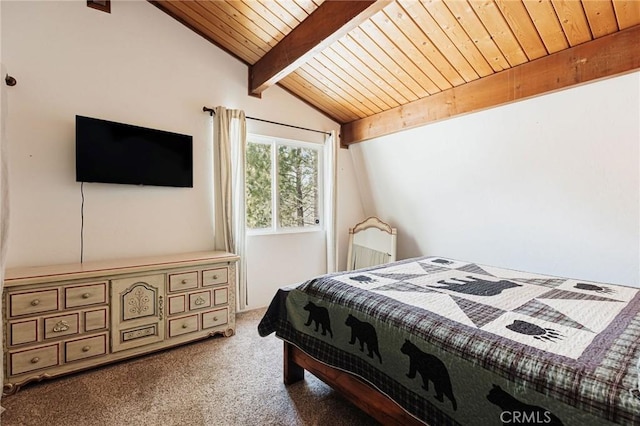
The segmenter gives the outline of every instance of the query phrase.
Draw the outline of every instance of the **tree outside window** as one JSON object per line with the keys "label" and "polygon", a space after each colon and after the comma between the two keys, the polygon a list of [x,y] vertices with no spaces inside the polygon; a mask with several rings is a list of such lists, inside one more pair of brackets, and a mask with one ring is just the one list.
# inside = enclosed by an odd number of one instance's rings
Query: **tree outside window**
{"label": "tree outside window", "polygon": [[280,139],[265,138],[249,135],[246,159],[247,217],[246,222],[249,229],[275,232],[281,230],[317,228],[321,226],[321,178],[322,146],[314,144]]}
{"label": "tree outside window", "polygon": [[272,227],[272,181],[271,146],[268,144],[248,142],[246,153],[246,166],[245,170],[246,176],[246,224],[248,229],[263,229]]}

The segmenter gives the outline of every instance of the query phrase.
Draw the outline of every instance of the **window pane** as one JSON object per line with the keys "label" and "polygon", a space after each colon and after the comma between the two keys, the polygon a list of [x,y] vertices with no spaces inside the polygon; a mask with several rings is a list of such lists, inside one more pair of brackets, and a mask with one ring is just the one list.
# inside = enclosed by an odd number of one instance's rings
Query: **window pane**
{"label": "window pane", "polygon": [[248,143],[246,155],[246,223],[247,227],[252,229],[269,228],[272,226],[272,203],[271,156],[271,145],[256,143]]}
{"label": "window pane", "polygon": [[279,227],[294,227],[317,226],[319,204],[318,193],[318,150],[281,145],[278,148],[278,189]]}

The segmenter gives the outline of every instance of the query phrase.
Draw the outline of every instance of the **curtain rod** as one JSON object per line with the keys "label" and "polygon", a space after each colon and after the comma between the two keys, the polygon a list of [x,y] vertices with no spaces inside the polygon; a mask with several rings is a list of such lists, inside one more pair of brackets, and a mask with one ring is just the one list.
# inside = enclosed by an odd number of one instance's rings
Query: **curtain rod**
{"label": "curtain rod", "polygon": [[[297,126],[263,119],[246,116],[246,118],[251,120],[264,122],[297,129],[313,132],[319,133],[327,135],[331,135],[331,133],[329,132],[318,130]],[[209,107],[203,106],[203,112],[209,112],[212,117],[215,114],[215,110]]]}

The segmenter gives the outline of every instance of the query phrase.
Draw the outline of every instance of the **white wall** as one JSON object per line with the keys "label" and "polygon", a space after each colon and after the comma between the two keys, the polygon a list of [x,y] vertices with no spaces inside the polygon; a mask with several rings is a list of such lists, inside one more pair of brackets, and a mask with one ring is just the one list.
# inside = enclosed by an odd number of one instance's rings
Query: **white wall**
{"label": "white wall", "polygon": [[377,215],[398,227],[398,258],[422,255],[439,255],[508,267],[577,278],[640,286],[640,73],[635,73],[432,124],[359,144],[350,147],[357,169],[366,213]]}
{"label": "white wall", "polygon": [[[4,170],[3,157],[6,144],[5,131],[5,126],[6,122],[5,118],[7,110],[5,105],[6,101],[6,90],[7,86],[0,79],[0,191],[2,191],[3,184],[7,184],[6,183],[2,174]],[[0,242],[0,292],[3,288],[4,284],[5,263],[6,257],[4,256],[6,247],[2,247],[2,243]],[[0,224],[5,223],[4,221],[8,219],[4,213],[7,201],[2,196],[3,192],[0,192]],[[2,47],[0,42],[0,76],[4,76],[8,74],[2,59]],[[2,2],[0,2],[0,34],[2,34]],[[0,371],[0,380],[4,383],[4,370]],[[2,324],[0,324],[0,332],[4,333]],[[0,241],[5,237],[7,236],[0,235]],[[3,355],[0,355],[0,360],[3,360]]]}
{"label": "white wall", "polygon": [[[76,114],[194,135],[194,189],[84,184],[84,260],[90,260],[207,250],[212,248],[211,118],[200,110],[203,105],[244,109],[249,116],[323,130],[338,130],[337,124],[278,87],[268,89],[261,100],[247,95],[247,67],[147,2],[112,2],[111,15],[86,7],[86,2],[51,1],[33,2],[3,1],[2,26],[2,62],[19,83],[9,90],[7,129],[10,155],[11,222],[8,267],[74,262],[80,260],[80,184],[75,182],[75,147],[74,122]],[[272,240],[273,246],[249,247],[252,258],[269,258],[275,251],[288,253],[281,262],[248,262],[258,267],[251,270],[250,297],[253,286],[271,297],[277,285],[289,283],[325,270],[324,240],[313,239],[293,242],[286,238]],[[345,234],[352,216],[361,216],[362,210],[354,183],[347,182],[339,222]],[[323,256],[305,263],[307,270],[288,275],[286,265],[298,257],[307,244]],[[354,179],[349,151],[341,150],[341,179]],[[269,301],[263,297],[249,301],[252,307],[263,306]],[[277,136],[291,137],[281,126],[270,131]],[[256,122],[248,121],[248,131],[256,131]]]}

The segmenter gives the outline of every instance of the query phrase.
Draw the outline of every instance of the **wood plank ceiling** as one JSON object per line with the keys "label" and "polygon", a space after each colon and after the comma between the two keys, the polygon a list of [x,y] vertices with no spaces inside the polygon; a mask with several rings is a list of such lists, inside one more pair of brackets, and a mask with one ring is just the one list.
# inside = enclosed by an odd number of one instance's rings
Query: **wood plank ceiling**
{"label": "wood plank ceiling", "polygon": [[[625,73],[640,68],[640,0],[403,0],[363,3],[348,24],[349,18],[340,17],[344,22],[333,25],[331,3],[348,3],[322,0],[216,0],[212,1],[151,1],[159,8],[247,64],[250,73],[263,65],[260,61],[290,35],[282,56],[307,49],[288,64],[273,81],[341,124],[343,143],[348,144],[455,115],[492,106],[594,79]],[[517,89],[530,78],[536,79],[532,72],[544,73],[546,67],[560,74],[540,77],[548,80],[514,96],[490,100],[492,91]],[[335,32],[332,38],[322,33],[314,46],[305,47],[303,41],[292,42],[296,28],[306,21],[305,32],[297,32],[298,37],[313,39],[325,26],[311,25],[310,15],[319,16],[324,9],[326,27]],[[473,105],[451,107],[460,96],[485,97],[486,101],[476,99]],[[513,78],[518,86],[501,87],[495,85],[507,80],[513,85]],[[269,86],[248,88],[255,94]],[[429,109],[441,111],[428,113]]]}

